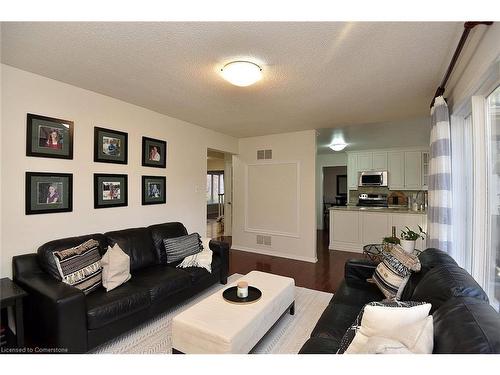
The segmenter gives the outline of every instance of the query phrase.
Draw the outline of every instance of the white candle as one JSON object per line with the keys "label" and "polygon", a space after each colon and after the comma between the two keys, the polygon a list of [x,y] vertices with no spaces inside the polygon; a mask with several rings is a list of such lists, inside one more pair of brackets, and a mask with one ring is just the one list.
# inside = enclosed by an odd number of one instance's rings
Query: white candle
{"label": "white candle", "polygon": [[240,298],[244,298],[248,297],[248,283],[244,281],[241,281],[237,283],[237,296]]}

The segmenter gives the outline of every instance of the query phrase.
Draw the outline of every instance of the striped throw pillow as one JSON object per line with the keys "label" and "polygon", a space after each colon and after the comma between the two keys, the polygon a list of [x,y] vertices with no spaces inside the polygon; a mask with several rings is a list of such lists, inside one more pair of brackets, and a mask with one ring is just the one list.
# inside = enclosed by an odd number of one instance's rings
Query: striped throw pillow
{"label": "striped throw pillow", "polygon": [[383,252],[384,260],[377,266],[373,276],[373,281],[388,299],[399,299],[412,271],[420,271],[420,263],[418,258],[414,255],[405,253],[399,246],[394,246],[387,252]]}
{"label": "striped throw pillow", "polygon": [[203,247],[200,235],[197,233],[193,233],[188,235],[179,237],[163,239],[164,246],[166,252],[167,264],[183,260],[185,257],[196,254],[202,251]]}
{"label": "striped throw pillow", "polygon": [[99,242],[91,239],[78,246],[68,249],[54,252],[53,255],[58,269],[63,282],[82,290],[86,294],[98,288],[102,282],[102,277],[101,256],[98,249]]}

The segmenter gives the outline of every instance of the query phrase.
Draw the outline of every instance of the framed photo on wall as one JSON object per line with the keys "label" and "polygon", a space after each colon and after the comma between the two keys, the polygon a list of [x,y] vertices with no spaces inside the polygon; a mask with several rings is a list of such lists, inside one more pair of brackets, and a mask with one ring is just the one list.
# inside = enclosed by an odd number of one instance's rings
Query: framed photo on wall
{"label": "framed photo on wall", "polygon": [[142,176],[142,205],[165,204],[166,202],[166,176]]}
{"label": "framed photo on wall", "polygon": [[125,174],[94,174],[94,208],[120,207],[128,205],[128,176]]}
{"label": "framed photo on wall", "polygon": [[72,121],[54,118],[28,113],[27,116],[27,129],[26,156],[42,157],[68,159],[73,159],[73,132],[74,124]]}
{"label": "framed photo on wall", "polygon": [[142,137],[142,166],[154,167],[161,168],[166,168],[167,148],[167,142],[162,140],[145,137]]}
{"label": "framed photo on wall", "polygon": [[65,173],[31,172],[26,172],[25,183],[25,211],[26,215],[65,212],[72,212],[73,175]]}
{"label": "framed photo on wall", "polygon": [[128,134],[124,132],[98,127],[94,127],[94,162],[112,163],[123,164],[127,164],[128,160]]}

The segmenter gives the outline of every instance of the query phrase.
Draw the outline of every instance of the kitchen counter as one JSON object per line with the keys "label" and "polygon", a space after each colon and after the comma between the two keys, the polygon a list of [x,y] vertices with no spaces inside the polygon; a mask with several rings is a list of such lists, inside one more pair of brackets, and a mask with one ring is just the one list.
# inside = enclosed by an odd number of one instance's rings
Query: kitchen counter
{"label": "kitchen counter", "polygon": [[422,210],[416,211],[410,210],[406,207],[396,207],[392,206],[386,207],[369,207],[355,206],[350,205],[346,206],[333,206],[329,208],[330,210],[341,211],[360,211],[367,212],[390,213],[414,214],[426,215],[426,210]]}

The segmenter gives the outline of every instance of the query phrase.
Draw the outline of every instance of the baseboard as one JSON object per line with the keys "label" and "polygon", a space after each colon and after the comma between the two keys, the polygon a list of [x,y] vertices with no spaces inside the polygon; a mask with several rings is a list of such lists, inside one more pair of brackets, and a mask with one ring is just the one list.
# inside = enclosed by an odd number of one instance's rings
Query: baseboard
{"label": "baseboard", "polygon": [[338,241],[334,241],[329,244],[329,250],[334,250],[350,252],[363,253],[363,247],[361,244],[342,242]]}
{"label": "baseboard", "polygon": [[235,244],[231,245],[231,250],[243,251],[248,252],[260,254],[280,257],[290,259],[304,261],[312,263],[316,263],[318,261],[317,257],[312,258],[310,257],[306,257],[298,255],[295,255],[277,251],[273,251],[262,249],[257,249],[239,245]]}

